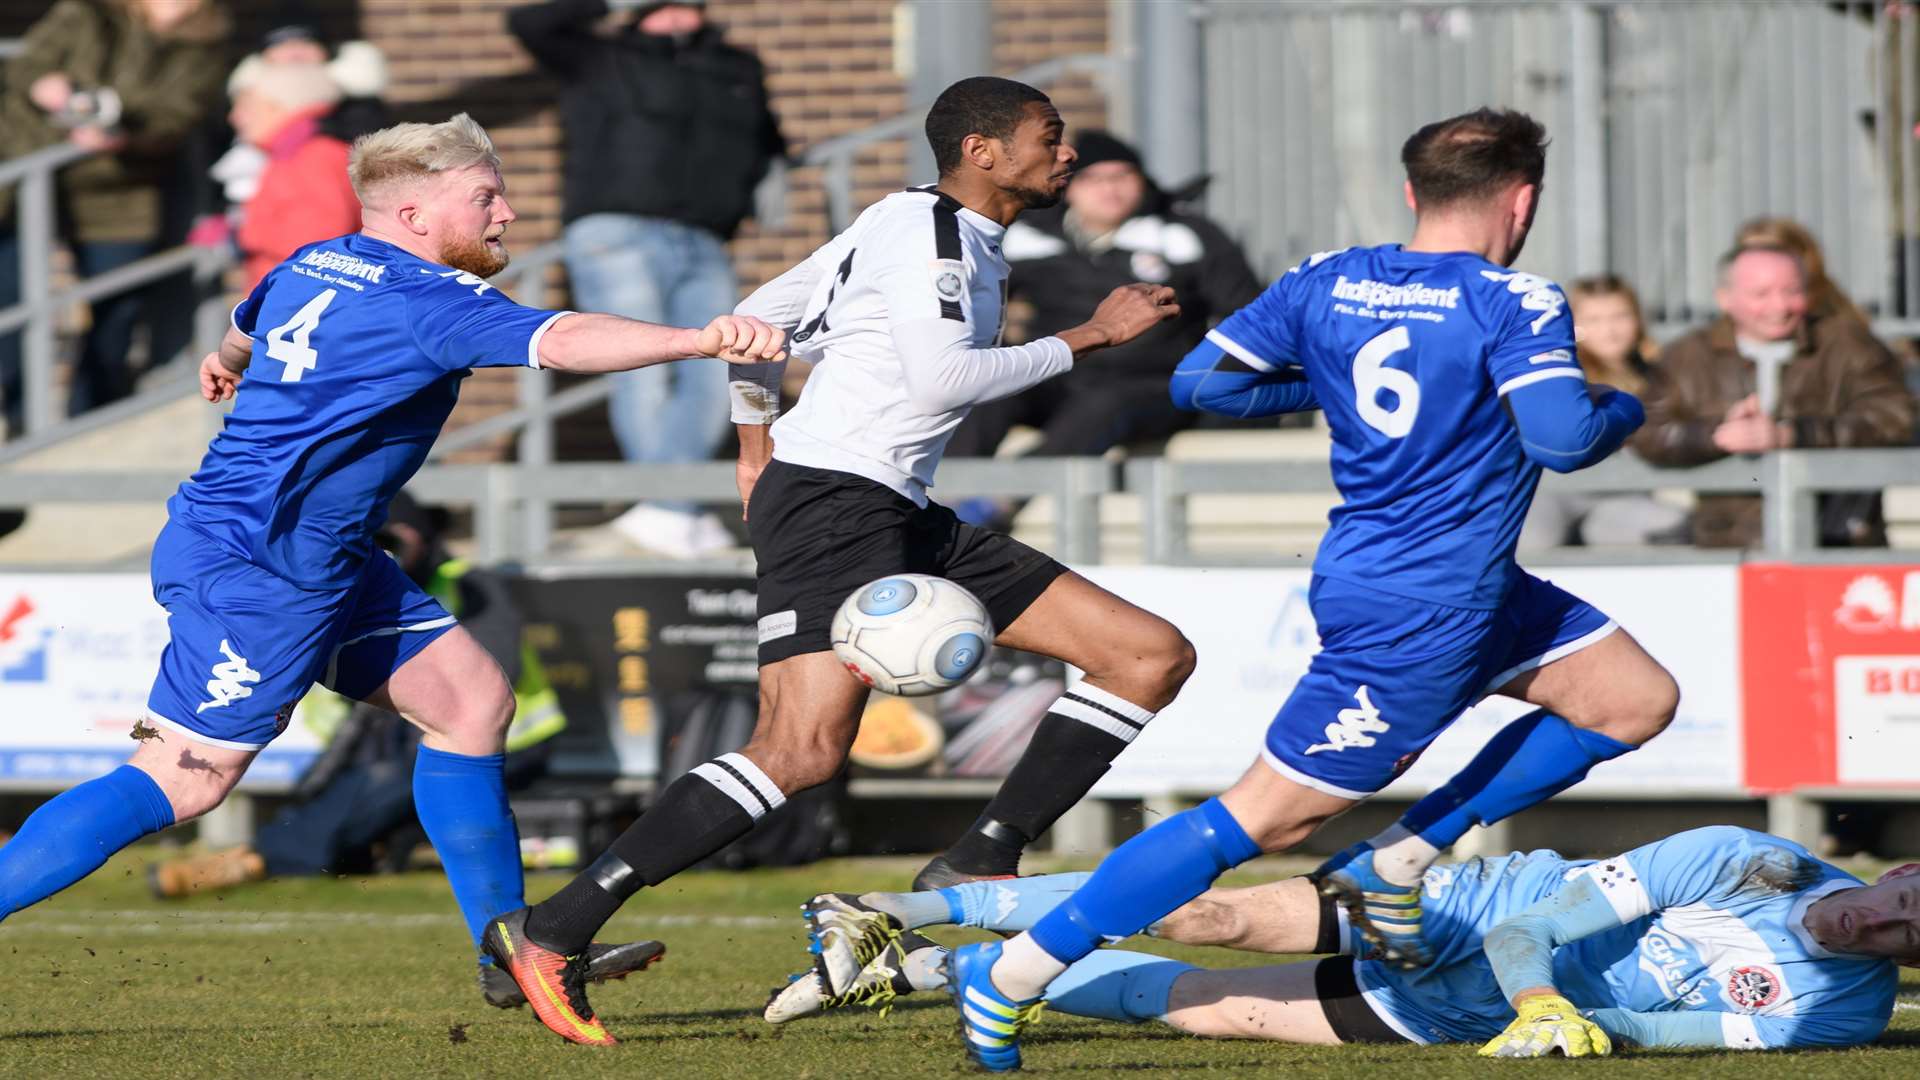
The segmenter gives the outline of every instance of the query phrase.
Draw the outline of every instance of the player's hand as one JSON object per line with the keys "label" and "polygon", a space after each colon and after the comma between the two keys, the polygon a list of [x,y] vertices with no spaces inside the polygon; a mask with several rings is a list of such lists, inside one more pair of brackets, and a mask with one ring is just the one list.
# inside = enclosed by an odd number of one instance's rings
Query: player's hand
{"label": "player's hand", "polygon": [[1611,1041],[1604,1029],[1587,1019],[1565,998],[1557,994],[1546,993],[1527,997],[1516,1004],[1517,1018],[1498,1036],[1483,1046],[1478,1053],[1483,1057],[1520,1058],[1544,1057],[1557,1053],[1569,1057],[1606,1056],[1612,1052]]}
{"label": "player's hand", "polygon": [[1134,283],[1116,288],[1102,301],[1088,321],[1089,325],[1102,327],[1106,332],[1108,346],[1121,345],[1136,338],[1161,322],[1178,316],[1181,309],[1171,288],[1140,283]]}
{"label": "player's hand", "polygon": [[698,332],[697,345],[700,355],[721,358],[733,363],[756,363],[776,361],[785,358],[785,333],[755,317],[728,314],[717,317]]}
{"label": "player's hand", "polygon": [[220,403],[233,397],[244,374],[235,374],[221,362],[219,351],[208,353],[200,366],[199,375],[200,388],[203,398],[211,403]]}

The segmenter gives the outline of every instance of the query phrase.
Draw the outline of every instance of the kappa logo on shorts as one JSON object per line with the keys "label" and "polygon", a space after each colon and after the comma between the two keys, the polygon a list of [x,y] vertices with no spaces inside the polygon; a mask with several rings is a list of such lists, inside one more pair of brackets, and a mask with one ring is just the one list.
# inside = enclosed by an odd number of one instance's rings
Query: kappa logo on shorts
{"label": "kappa logo on shorts", "polygon": [[235,653],[227,640],[223,638],[218,648],[227,658],[226,662],[213,664],[211,671],[213,678],[205,685],[211,700],[200,704],[196,709],[196,714],[209,708],[226,706],[232,702],[251,696],[253,689],[246,683],[257,683],[262,675],[251,668],[245,658]]}
{"label": "kappa logo on shorts", "polygon": [[1372,747],[1376,742],[1372,735],[1389,731],[1391,726],[1380,718],[1380,713],[1370,701],[1370,688],[1363,684],[1355,692],[1357,707],[1340,710],[1336,721],[1327,725],[1324,730],[1327,741],[1310,746],[1303,752],[1309,755],[1324,751],[1339,751],[1356,747]]}

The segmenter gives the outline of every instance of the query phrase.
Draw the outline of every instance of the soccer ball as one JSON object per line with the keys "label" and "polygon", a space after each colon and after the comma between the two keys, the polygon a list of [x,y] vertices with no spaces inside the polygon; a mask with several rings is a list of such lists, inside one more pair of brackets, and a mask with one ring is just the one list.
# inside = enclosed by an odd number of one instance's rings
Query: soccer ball
{"label": "soccer ball", "polygon": [[937,693],[965,681],[980,665],[995,634],[988,613],[979,600],[954,582],[930,575],[900,574],[873,581],[852,593],[839,608],[830,627],[834,653],[857,678],[883,692],[905,696],[922,696]]}

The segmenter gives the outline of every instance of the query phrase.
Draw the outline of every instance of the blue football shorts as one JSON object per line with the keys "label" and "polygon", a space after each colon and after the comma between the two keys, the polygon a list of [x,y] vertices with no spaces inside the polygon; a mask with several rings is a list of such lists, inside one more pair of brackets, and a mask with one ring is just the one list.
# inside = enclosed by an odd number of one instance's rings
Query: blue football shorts
{"label": "blue football shorts", "polygon": [[1270,726],[1262,756],[1271,767],[1293,781],[1340,798],[1364,799],[1389,784],[1463,711],[1516,676],[1585,648],[1616,630],[1617,624],[1592,606],[1548,582],[1523,574],[1503,604],[1492,610],[1458,608],[1406,598],[1340,580],[1315,576],[1308,595],[1322,646]]}
{"label": "blue football shorts", "polygon": [[169,522],[156,541],[150,565],[155,599],[168,613],[169,638],[148,703],[149,719],[204,743],[239,750],[260,750],[285,728],[297,703],[315,682],[357,700],[382,686],[396,670],[457,622],[453,616],[381,553],[368,558],[357,582],[343,589],[302,589],[236,555],[189,527]]}

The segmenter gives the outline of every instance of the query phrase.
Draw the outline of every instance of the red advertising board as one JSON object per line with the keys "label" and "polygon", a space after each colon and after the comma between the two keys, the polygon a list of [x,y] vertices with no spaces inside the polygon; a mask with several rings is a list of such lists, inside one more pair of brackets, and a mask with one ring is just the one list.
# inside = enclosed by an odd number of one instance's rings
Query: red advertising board
{"label": "red advertising board", "polygon": [[1743,568],[1741,585],[1742,675],[1746,717],[1746,784],[1757,793],[1774,793],[1807,786],[1920,787],[1920,565],[1807,566],[1751,563]]}

